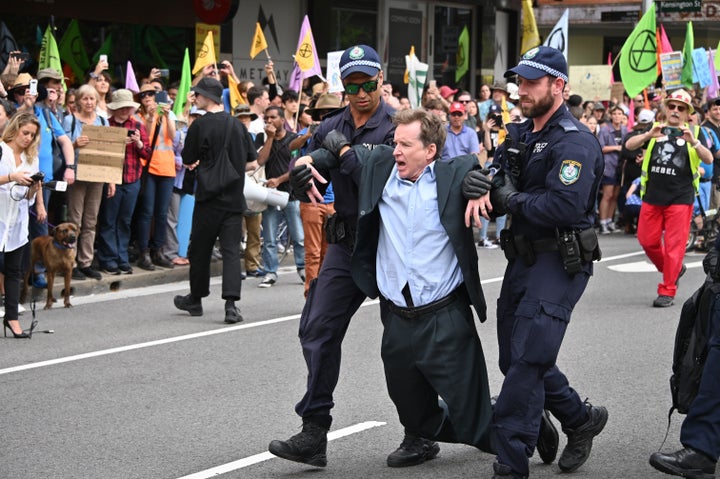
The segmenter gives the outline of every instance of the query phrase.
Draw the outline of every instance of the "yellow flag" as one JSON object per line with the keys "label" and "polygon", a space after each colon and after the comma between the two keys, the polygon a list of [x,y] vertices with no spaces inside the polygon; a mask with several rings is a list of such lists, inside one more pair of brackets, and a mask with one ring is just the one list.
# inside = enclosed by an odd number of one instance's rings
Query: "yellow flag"
{"label": "yellow flag", "polygon": [[257,54],[264,50],[268,48],[268,45],[261,27],[259,22],[256,23],[256,28],[250,52],[251,59],[254,59]]}
{"label": "yellow flag", "polygon": [[[403,78],[403,83],[405,84],[409,84],[409,72],[406,65],[406,67]],[[414,45],[412,45],[409,53],[409,57],[414,57],[415,55]]]}
{"label": "yellow flag", "polygon": [[[504,95],[501,102],[501,113],[504,125],[508,125],[511,121],[507,103]],[[506,137],[507,132],[505,126],[502,127],[498,133],[498,146],[502,144]]]}
{"label": "yellow flag", "polygon": [[532,7],[532,0],[522,0],[522,33],[521,54],[523,54],[529,50],[541,44],[540,39]]}
{"label": "yellow flag", "polygon": [[295,60],[301,71],[305,72],[313,67],[315,63],[314,61],[316,53],[313,51],[314,43],[310,29],[307,29],[302,41],[297,50],[295,56]]}
{"label": "yellow flag", "polygon": [[240,104],[244,104],[246,103],[240,94],[238,88],[238,84],[232,76],[228,74],[228,88],[229,92],[231,109],[233,110]]}
{"label": "yellow flag", "polygon": [[207,35],[203,43],[202,48],[199,53],[192,71],[193,74],[195,74],[209,64],[213,64],[217,63],[215,54],[213,38],[212,31],[208,31]]}

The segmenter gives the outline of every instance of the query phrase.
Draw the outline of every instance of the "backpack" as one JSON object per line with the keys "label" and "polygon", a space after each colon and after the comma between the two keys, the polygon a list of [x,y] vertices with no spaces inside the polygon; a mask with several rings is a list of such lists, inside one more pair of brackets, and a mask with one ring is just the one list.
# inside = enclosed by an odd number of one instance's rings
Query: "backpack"
{"label": "backpack", "polygon": [[708,352],[707,348],[710,318],[713,313],[714,305],[720,293],[720,283],[706,281],[683,305],[676,334],[673,356],[672,374],[670,378],[670,384],[672,403],[669,415],[675,410],[682,414],[687,413],[698,392],[705,362]]}

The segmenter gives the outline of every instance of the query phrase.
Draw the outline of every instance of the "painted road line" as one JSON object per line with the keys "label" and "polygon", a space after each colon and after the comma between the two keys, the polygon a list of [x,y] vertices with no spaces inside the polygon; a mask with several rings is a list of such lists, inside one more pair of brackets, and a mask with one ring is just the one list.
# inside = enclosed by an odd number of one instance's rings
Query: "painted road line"
{"label": "painted road line", "polygon": [[[626,263],[610,266],[607,268],[613,271],[624,273],[640,273],[657,272],[656,268],[650,261],[639,261],[641,262]],[[684,265],[689,269],[702,267],[702,261],[697,262],[687,263]]]}
{"label": "painted road line", "polygon": [[[218,466],[182,477],[177,479],[207,479],[231,472],[262,462],[277,458],[269,452],[264,452],[222,465]],[[368,421],[327,433],[329,441],[341,438],[350,435],[359,433],[369,429],[386,425],[386,422]]]}

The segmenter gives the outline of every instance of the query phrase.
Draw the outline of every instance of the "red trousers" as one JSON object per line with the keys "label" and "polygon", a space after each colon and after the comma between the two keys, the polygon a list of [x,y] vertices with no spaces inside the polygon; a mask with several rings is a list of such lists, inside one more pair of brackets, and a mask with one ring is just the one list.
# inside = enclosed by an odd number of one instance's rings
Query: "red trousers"
{"label": "red trousers", "polygon": [[676,283],[681,269],[688,237],[693,206],[681,204],[662,206],[643,203],[641,207],[637,232],[639,242],[648,257],[663,276],[663,281],[658,286],[658,295],[675,297],[677,289]]}
{"label": "red trousers", "polygon": [[305,296],[307,296],[308,291],[311,281],[317,277],[327,249],[327,241],[325,236],[324,227],[325,222],[328,217],[335,213],[333,203],[322,204],[312,205],[314,204],[300,202],[300,215],[303,226],[304,233],[305,259]]}

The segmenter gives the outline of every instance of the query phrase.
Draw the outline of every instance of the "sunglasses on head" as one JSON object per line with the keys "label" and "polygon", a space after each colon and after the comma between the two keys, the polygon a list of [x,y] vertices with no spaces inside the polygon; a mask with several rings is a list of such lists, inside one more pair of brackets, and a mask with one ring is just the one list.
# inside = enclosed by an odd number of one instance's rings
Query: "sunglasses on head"
{"label": "sunglasses on head", "polygon": [[687,107],[683,105],[668,103],[667,105],[667,109],[670,110],[676,110],[680,112],[685,112],[687,109]]}
{"label": "sunglasses on head", "polygon": [[354,83],[348,83],[344,85],[345,92],[350,95],[354,95],[358,94],[361,88],[367,93],[373,92],[377,90],[378,80],[371,80],[360,84]]}
{"label": "sunglasses on head", "polygon": [[140,98],[145,98],[149,96],[154,97],[156,93],[155,91],[148,91],[140,93]]}

